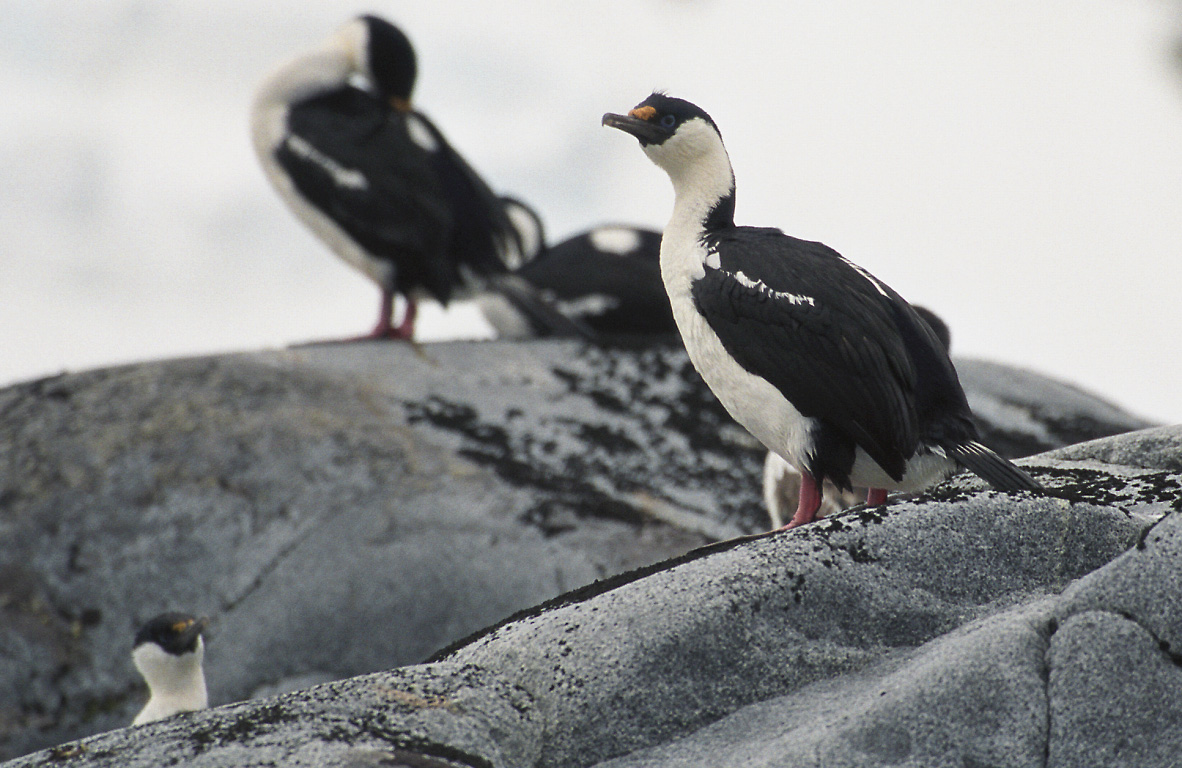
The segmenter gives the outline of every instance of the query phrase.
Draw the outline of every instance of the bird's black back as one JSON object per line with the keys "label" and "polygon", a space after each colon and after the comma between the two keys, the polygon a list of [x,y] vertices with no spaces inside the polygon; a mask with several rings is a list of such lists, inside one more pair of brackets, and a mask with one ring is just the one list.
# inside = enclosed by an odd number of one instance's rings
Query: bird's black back
{"label": "bird's black back", "polygon": [[[719,268],[706,267],[704,277],[693,284],[693,298],[729,353],[748,371],[769,380],[804,415],[822,423],[818,444],[858,444],[889,474],[899,480],[919,441],[959,439],[974,435],[968,407],[952,364],[933,331],[906,301],[888,287],[870,280],[826,245],[787,236],[778,229],[724,226],[708,231],[703,241],[719,258]],[[748,282],[760,281],[763,287],[749,287],[736,277],[740,272]],[[834,480],[843,483],[839,470]]]}
{"label": "bird's black back", "polygon": [[[454,287],[463,281],[462,264],[477,275],[504,273],[500,242],[515,235],[496,197],[425,116],[397,111],[372,93],[349,85],[290,106],[288,118],[289,137],[276,149],[276,157],[302,195],[337,223],[344,232],[375,258],[387,260],[395,265],[395,289],[405,292],[422,287],[443,303],[450,299]],[[425,149],[411,137],[411,119],[417,120],[435,142],[434,150]],[[359,173],[365,184],[343,183],[335,171]]]}
{"label": "bird's black back", "polygon": [[675,334],[676,329],[668,297],[661,279],[659,258],[661,233],[647,229],[629,228],[637,237],[637,246],[626,253],[605,252],[596,246],[593,232],[581,233],[548,248],[543,255],[523,265],[517,273],[560,301],[570,301],[593,296],[602,296],[606,301],[603,309],[579,317],[599,334]]}

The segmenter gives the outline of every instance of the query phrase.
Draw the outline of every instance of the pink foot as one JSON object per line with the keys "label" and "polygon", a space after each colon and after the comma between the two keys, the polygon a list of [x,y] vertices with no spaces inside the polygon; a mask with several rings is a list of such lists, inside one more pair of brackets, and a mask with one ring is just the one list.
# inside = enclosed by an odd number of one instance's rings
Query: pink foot
{"label": "pink foot", "polygon": [[887,490],[879,488],[869,488],[867,495],[866,506],[878,506],[885,503],[887,496]]}

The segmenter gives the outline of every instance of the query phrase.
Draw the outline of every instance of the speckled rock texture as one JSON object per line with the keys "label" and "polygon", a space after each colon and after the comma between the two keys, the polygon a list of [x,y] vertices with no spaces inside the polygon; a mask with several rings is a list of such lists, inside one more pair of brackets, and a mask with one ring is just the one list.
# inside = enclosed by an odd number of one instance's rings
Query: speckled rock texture
{"label": "speckled rock texture", "polygon": [[[970,477],[953,481],[918,499],[850,510],[791,532],[722,542],[575,590],[479,632],[422,664],[336,682],[266,700],[236,704],[65,744],[5,765],[150,766],[716,766],[1170,766],[1182,749],[1182,547],[1182,473],[1168,468],[1182,453],[1182,428],[1164,428],[1075,447],[1073,460],[1039,457],[1028,464],[1051,491],[1045,496],[997,494]],[[1135,464],[1106,464],[1122,443],[1153,447]]]}
{"label": "speckled rock texture", "polygon": [[[898,658],[977,619],[1052,593],[1110,561],[1165,506],[1141,467],[1147,452],[1160,457],[1162,477],[1179,468],[1175,437],[1131,435],[1100,458],[1126,466],[1118,471],[1079,453],[1055,470],[1090,503],[995,497],[964,479],[919,500],[846,513],[800,534],[698,547],[764,527],[758,480],[763,451],[725,416],[677,347],[596,348],[558,341],[430,345],[354,344],[147,364],[57,377],[0,390],[0,758],[129,723],[145,695],[130,663],[130,639],[139,622],[166,608],[213,616],[205,657],[212,703],[415,663],[473,631],[495,627],[431,662],[192,715],[28,758],[123,764],[305,765],[586,765],[652,748],[676,749],[754,707]],[[1025,386],[996,429],[1058,440],[1047,414],[1106,433],[1136,428],[1144,422],[1083,393],[1069,405],[1032,400]],[[965,563],[965,546],[1002,551],[993,567]],[[1054,566],[1021,562],[1051,545]],[[412,762],[411,752],[440,762]]]}

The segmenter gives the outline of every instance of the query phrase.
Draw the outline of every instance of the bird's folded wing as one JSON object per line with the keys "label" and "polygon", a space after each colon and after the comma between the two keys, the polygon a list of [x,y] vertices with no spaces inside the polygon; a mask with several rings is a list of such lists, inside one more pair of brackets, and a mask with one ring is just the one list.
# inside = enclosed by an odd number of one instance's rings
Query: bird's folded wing
{"label": "bird's folded wing", "polygon": [[370,94],[349,87],[293,106],[288,119],[289,136],[276,150],[276,157],[303,196],[337,223],[352,238],[376,257],[415,258],[439,254],[450,238],[455,218],[444,194],[444,186],[429,156],[415,143],[403,121],[391,118],[388,110]]}
{"label": "bird's folded wing", "polygon": [[437,147],[429,158],[432,170],[446,197],[451,201],[455,224],[453,235],[453,247],[457,255],[457,260],[478,276],[504,273],[521,260],[518,254],[524,250],[518,230],[514,227],[504,203],[451,145],[433,123],[423,115],[416,113],[411,117],[430,133]]}
{"label": "bird's folded wing", "polygon": [[848,435],[890,474],[902,476],[905,458],[913,453],[917,441],[913,412],[915,373],[891,320],[889,306],[882,305],[872,289],[841,293],[814,283],[809,295],[779,291],[751,278],[707,265],[704,277],[693,281],[693,300],[727,350],[747,372],[762,377],[778,389],[804,416],[823,420]]}

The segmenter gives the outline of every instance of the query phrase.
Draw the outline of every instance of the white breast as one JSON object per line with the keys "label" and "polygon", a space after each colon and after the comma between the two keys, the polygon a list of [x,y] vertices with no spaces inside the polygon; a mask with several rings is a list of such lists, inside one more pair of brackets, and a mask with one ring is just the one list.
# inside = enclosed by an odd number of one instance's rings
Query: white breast
{"label": "white breast", "polygon": [[149,701],[133,721],[133,726],[150,722],[181,712],[203,709],[209,704],[202,666],[204,643],[200,637],[195,651],[177,656],[168,653],[152,642],[139,645],[133,652],[133,662],[148,684],[150,693]]}
{"label": "white breast", "polygon": [[743,369],[725,349],[720,339],[694,306],[690,291],[692,280],[704,274],[702,267],[706,257],[704,247],[693,238],[680,237],[676,226],[672,222],[662,241],[660,262],[663,282],[669,295],[675,320],[692,363],[731,416],[766,446],[797,467],[805,466],[805,459],[812,446],[811,430],[815,421],[805,417],[768,381]]}

